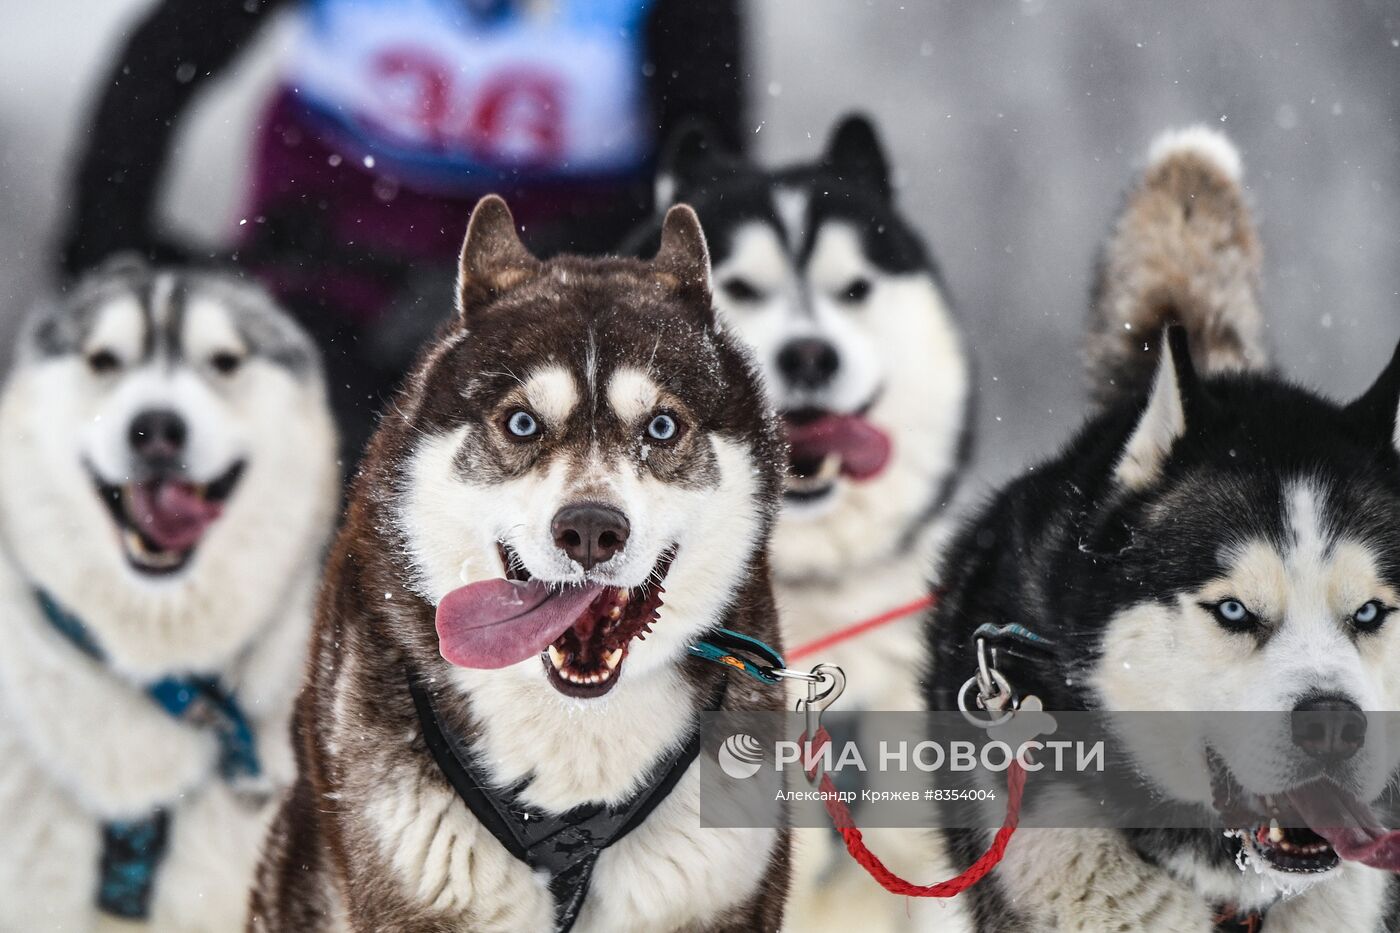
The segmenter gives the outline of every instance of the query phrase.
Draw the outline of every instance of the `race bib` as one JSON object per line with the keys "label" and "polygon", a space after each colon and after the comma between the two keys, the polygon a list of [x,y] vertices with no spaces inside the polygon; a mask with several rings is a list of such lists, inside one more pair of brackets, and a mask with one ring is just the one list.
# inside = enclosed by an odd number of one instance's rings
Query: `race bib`
{"label": "race bib", "polygon": [[495,179],[621,175],[637,171],[653,147],[643,77],[643,26],[648,0],[316,0],[304,8],[301,39],[287,80],[306,109],[351,157],[373,159],[377,171],[430,184],[477,186]]}

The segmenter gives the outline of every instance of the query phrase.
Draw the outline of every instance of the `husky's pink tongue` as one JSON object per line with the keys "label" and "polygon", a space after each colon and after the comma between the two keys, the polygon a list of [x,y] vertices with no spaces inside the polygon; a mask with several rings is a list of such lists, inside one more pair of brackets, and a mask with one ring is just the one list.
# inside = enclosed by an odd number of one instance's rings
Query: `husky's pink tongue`
{"label": "husky's pink tongue", "polygon": [[222,504],[205,500],[192,484],[171,480],[163,480],[132,485],[129,497],[130,516],[141,533],[164,550],[179,551],[187,550],[197,544],[207,529],[221,514]]}
{"label": "husky's pink tongue", "polygon": [[1382,828],[1370,807],[1344,790],[1328,781],[1315,781],[1287,794],[1288,799],[1311,830],[1328,840],[1341,858],[1362,863],[1374,868],[1395,872],[1400,870],[1400,831]]}
{"label": "husky's pink tongue", "polygon": [[537,655],[577,622],[605,587],[597,585],[551,588],[542,583],[492,579],[461,587],[448,593],[437,606],[436,625],[442,657],[455,665],[471,668],[502,668]]}
{"label": "husky's pink tongue", "polygon": [[892,446],[889,436],[862,417],[851,415],[826,414],[816,419],[799,423],[786,423],[786,433],[794,460],[820,461],[833,452],[840,457],[842,473],[855,480],[867,480],[879,474],[885,467],[890,457]]}

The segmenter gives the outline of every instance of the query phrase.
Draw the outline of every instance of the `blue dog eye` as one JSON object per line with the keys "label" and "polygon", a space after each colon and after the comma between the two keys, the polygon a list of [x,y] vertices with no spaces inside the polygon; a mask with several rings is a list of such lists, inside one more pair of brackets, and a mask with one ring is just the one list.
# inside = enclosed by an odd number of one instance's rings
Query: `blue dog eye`
{"label": "blue dog eye", "polygon": [[1243,604],[1235,600],[1226,600],[1220,604],[1219,610],[1224,617],[1229,621],[1243,621],[1248,613]]}
{"label": "blue dog eye", "polygon": [[1260,622],[1242,601],[1230,599],[1217,602],[1203,602],[1200,607],[1215,614],[1215,621],[1221,623],[1221,627],[1232,632],[1251,632]]}
{"label": "blue dog eye", "polygon": [[651,439],[664,442],[674,439],[678,432],[678,426],[676,420],[668,414],[658,414],[648,423],[647,434]]}
{"label": "blue dog eye", "polygon": [[507,427],[511,434],[520,438],[532,437],[538,433],[539,427],[537,420],[529,412],[522,410],[517,410],[508,417]]}
{"label": "blue dog eye", "polygon": [[1379,601],[1371,600],[1364,604],[1353,614],[1352,619],[1357,626],[1364,628],[1369,628],[1377,626],[1384,616],[1384,610]]}

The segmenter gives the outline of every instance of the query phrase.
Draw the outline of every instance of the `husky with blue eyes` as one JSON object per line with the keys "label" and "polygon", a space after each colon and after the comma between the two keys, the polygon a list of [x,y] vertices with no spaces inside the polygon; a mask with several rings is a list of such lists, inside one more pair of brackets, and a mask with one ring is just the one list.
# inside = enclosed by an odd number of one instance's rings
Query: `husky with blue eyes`
{"label": "husky with blue eyes", "polygon": [[716,325],[704,237],[689,207],[671,210],[654,259],[535,259],[522,246],[504,201],[490,196],[476,207],[462,252],[457,312],[431,345],[379,429],[353,492],[348,517],[328,565],[300,715],[300,776],[271,835],[253,902],[254,929],[306,933],[319,930],[549,931],[777,931],[787,880],[785,832],[775,829],[705,829],[699,823],[698,723],[704,710],[783,709],[782,692],[690,655],[692,645],[718,626],[778,645],[765,544],[781,494],[782,444],[747,354]]}
{"label": "husky with blue eyes", "polygon": [[[1169,749],[1130,740],[1132,800],[1162,800],[1219,829],[1023,830],[1000,867],[970,894],[980,931],[1144,930],[1196,933],[1224,930],[1380,932],[1397,928],[1390,873],[1400,869],[1400,832],[1388,828],[1374,805],[1396,768],[1396,738],[1379,712],[1400,708],[1400,351],[1392,358],[1369,389],[1349,404],[1334,403],[1265,371],[1256,290],[1259,247],[1241,193],[1239,155],[1223,136],[1197,128],[1167,135],[1158,142],[1105,250],[1094,308],[1090,359],[1102,410],[1059,455],[1005,488],[957,538],[938,578],[945,591],[928,630],[934,664],[926,693],[932,709],[951,710],[975,660],[974,630],[1014,622],[1049,640],[1051,647],[1000,662],[1018,696],[1037,695],[1049,710],[1198,711]],[[1275,713],[1247,735],[1222,740],[1216,711]],[[1055,802],[1061,818],[1102,806],[1108,793]],[[950,833],[963,855],[986,848],[985,832]]]}

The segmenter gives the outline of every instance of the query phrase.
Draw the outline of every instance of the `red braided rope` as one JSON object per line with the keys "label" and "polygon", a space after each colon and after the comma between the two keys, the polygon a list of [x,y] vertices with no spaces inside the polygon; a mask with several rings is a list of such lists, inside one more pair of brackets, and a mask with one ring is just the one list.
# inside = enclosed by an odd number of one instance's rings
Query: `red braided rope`
{"label": "red braided rope", "polygon": [[[861,831],[855,826],[848,808],[838,799],[836,789],[829,775],[823,773],[820,784],[824,805],[835,827],[843,838],[849,854],[884,888],[894,894],[917,897],[950,898],[980,882],[1003,858],[1007,847],[1018,825],[1026,776],[1026,772],[1018,761],[1013,760],[1008,770],[1007,782],[1008,798],[1005,818],[987,851],[963,872],[949,880],[929,885],[918,885],[902,879],[881,862],[865,845]],[[821,727],[817,734],[812,761],[830,740],[830,735]],[[808,772],[810,778],[816,767]],[[805,743],[805,733],[800,741]]]}

